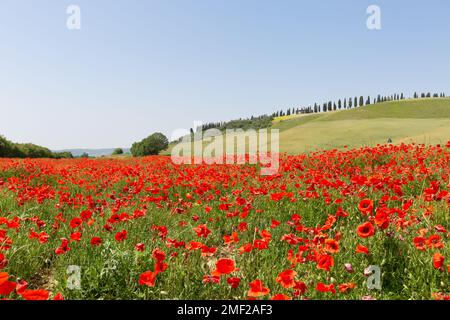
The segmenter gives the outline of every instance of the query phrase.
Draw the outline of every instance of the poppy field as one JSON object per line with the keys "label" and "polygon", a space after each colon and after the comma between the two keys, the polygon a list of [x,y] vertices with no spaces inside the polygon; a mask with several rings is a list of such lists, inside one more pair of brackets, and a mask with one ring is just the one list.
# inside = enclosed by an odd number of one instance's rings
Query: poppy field
{"label": "poppy field", "polygon": [[[166,156],[111,159],[0,159],[0,298],[11,299],[329,299],[450,299],[450,220],[450,141],[445,145],[405,144],[321,151],[297,155],[281,155],[279,173],[269,176],[261,176],[257,165],[176,165]],[[379,276],[379,285],[375,287],[369,285],[374,276]],[[370,266],[378,268],[379,274],[372,273]]]}

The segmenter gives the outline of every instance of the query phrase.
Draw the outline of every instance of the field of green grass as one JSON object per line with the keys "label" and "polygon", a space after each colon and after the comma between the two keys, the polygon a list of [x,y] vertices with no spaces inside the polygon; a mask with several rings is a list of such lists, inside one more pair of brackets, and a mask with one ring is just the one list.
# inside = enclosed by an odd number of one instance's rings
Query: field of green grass
{"label": "field of green grass", "polygon": [[[445,144],[450,138],[450,98],[431,98],[427,99],[416,99],[385,102],[348,110],[344,110],[315,114],[288,117],[284,120],[276,119],[271,128],[280,130],[280,151],[292,154],[307,152],[319,149],[368,146],[387,143],[389,137],[394,144],[405,143]],[[163,153],[170,154],[171,148]],[[204,146],[210,144],[205,142]]]}

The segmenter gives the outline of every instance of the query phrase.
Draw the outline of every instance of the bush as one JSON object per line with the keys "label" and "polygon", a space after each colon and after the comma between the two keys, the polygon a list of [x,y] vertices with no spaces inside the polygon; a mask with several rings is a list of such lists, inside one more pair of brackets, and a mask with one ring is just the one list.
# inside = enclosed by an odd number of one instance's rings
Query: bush
{"label": "bush", "polygon": [[72,159],[73,157],[72,153],[67,151],[65,152],[55,152],[53,153],[54,157],[54,158],[59,159]]}
{"label": "bush", "polygon": [[132,155],[136,157],[141,156],[153,155],[157,155],[161,151],[167,149],[168,145],[168,140],[166,136],[158,132],[153,134],[139,142],[133,143],[131,150]]}
{"label": "bush", "polygon": [[120,155],[124,153],[122,148],[117,148],[113,151],[112,155]]}

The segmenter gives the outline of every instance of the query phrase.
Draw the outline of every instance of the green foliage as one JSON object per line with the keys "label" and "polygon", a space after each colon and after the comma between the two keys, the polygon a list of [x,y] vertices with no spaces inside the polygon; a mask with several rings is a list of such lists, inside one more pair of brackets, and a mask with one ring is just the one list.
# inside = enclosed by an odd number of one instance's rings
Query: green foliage
{"label": "green foliage", "polygon": [[58,159],[63,158],[74,158],[70,152],[64,152],[54,153],[47,148],[30,143],[21,144],[12,142],[8,140],[4,137],[0,135],[0,158],[54,158]]}
{"label": "green foliage", "polygon": [[65,151],[67,152],[55,152],[53,153],[53,157],[57,159],[70,159],[74,158],[71,152]]}
{"label": "green foliage", "polygon": [[28,143],[24,144],[17,144],[17,148],[21,151],[20,152],[29,158],[53,158],[53,153],[47,148],[39,146],[34,144]]}
{"label": "green foliage", "polygon": [[161,151],[167,149],[168,145],[168,138],[163,134],[158,132],[154,133],[141,141],[133,143],[131,150],[132,155],[136,157],[142,156],[153,155],[157,155]]}
{"label": "green foliage", "polygon": [[[212,128],[216,128],[220,130],[233,129],[241,129],[246,130],[251,129],[255,129],[255,130],[267,128],[271,126],[273,118],[272,116],[263,115],[259,117],[252,117],[248,119],[241,119],[229,121],[228,122],[210,123],[203,125],[202,129],[207,130]],[[278,113],[275,113],[274,116],[280,115],[281,117],[282,112]],[[291,114],[291,112],[289,109],[288,113]]]}
{"label": "green foliage", "polygon": [[117,148],[113,151],[112,155],[120,155],[124,153],[122,148]]}
{"label": "green foliage", "polygon": [[13,143],[2,136],[0,136],[0,157],[22,157],[24,156],[14,143]]}

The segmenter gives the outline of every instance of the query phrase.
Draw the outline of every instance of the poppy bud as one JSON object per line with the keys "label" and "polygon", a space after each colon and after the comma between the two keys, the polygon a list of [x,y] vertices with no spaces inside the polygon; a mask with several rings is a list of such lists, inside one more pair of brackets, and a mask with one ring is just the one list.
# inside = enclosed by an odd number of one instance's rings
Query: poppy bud
{"label": "poppy bud", "polygon": [[347,272],[352,273],[354,272],[353,267],[351,263],[345,263],[344,266]]}

